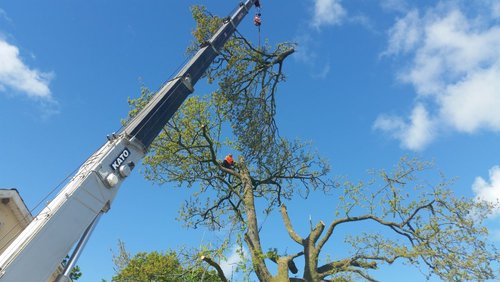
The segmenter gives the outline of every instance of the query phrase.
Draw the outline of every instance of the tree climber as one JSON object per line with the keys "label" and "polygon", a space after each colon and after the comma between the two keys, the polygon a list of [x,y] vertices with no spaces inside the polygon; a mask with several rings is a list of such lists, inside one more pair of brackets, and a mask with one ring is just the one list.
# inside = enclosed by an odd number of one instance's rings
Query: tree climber
{"label": "tree climber", "polygon": [[228,154],[225,158],[222,163],[222,166],[228,169],[234,169],[234,160],[232,156],[232,154]]}

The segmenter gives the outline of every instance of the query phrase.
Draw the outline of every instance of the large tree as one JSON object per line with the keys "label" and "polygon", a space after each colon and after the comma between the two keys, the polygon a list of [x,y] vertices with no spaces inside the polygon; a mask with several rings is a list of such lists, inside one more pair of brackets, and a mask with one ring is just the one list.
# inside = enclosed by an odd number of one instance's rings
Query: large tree
{"label": "large tree", "polygon": [[[192,189],[192,195],[185,202],[179,216],[192,228],[204,226],[216,231],[228,226],[240,235],[250,253],[252,269],[260,281],[288,281],[303,280],[290,277],[290,272],[296,272],[294,261],[298,256],[304,259],[303,279],[310,281],[333,279],[347,279],[351,274],[372,281],[371,271],[383,263],[390,264],[399,260],[415,265],[446,280],[483,280],[494,276],[490,262],[499,258],[495,249],[486,243],[487,231],[480,223],[491,211],[493,206],[465,198],[456,198],[448,189],[446,180],[436,182],[434,186],[424,185],[419,180],[429,168],[428,164],[406,158],[391,172],[379,171],[377,180],[355,183],[339,179],[329,180],[329,165],[310,149],[309,144],[280,137],[275,121],[277,85],[284,80],[283,63],[294,51],[294,45],[285,43],[272,48],[268,46],[255,47],[238,33],[225,45],[220,57],[206,73],[209,82],[217,84],[217,90],[207,95],[190,97],[154,142],[145,161],[147,179],[160,183],[171,182]],[[312,191],[337,195],[336,219],[327,226],[321,221],[304,236],[299,235],[292,226],[285,204],[297,195],[306,196]],[[280,209],[284,224],[291,239],[299,245],[295,253],[286,253],[277,249],[263,250],[258,218],[264,213],[272,213],[276,208]],[[337,229],[347,224],[358,224],[369,221],[381,227],[381,231],[348,238],[353,250],[351,254],[335,254],[335,258],[344,255],[341,259],[320,260],[320,253]],[[203,8],[195,7],[192,13],[198,25],[194,31],[195,43],[190,50],[207,40],[222,20],[208,14]],[[140,98],[130,101],[132,118],[154,93],[144,90]],[[235,168],[231,169],[223,166],[220,160],[228,151],[238,156]],[[272,261],[279,266],[274,274],[266,263]],[[203,260],[217,267],[217,262],[204,255]]]}

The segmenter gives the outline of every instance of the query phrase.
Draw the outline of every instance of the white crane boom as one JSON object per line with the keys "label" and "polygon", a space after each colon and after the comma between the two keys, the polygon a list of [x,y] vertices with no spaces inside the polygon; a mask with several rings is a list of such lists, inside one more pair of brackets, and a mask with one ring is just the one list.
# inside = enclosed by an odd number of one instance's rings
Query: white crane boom
{"label": "white crane boom", "polygon": [[232,35],[241,21],[253,5],[259,6],[259,0],[245,0],[231,16],[224,20],[223,24],[210,40],[206,42],[176,76],[173,80],[167,83],[120,133],[112,136],[98,151],[91,155],[69,182],[59,193],[16,238],[0,256],[0,282],[39,281],[46,282],[85,231],[98,216],[108,210],[122,183],[137,163],[143,158],[154,139],[190,93],[194,91],[193,86],[201,77],[216,57],[223,46]]}

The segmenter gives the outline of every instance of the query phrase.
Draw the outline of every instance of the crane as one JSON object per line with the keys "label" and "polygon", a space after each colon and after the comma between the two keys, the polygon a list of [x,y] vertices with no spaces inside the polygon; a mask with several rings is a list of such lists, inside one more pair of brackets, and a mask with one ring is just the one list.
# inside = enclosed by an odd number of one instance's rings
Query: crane
{"label": "crane", "polygon": [[10,244],[0,256],[0,282],[37,281],[47,281],[51,275],[75,245],[74,251],[63,273],[57,278],[58,282],[70,281],[69,274],[101,215],[108,211],[121,185],[136,165],[147,153],[150,146],[155,138],[168,121],[175,113],[189,94],[194,93],[194,86],[217,56],[223,46],[235,31],[237,26],[248,13],[253,5],[260,7],[259,0],[246,0],[226,19],[210,40],[203,44],[193,57],[189,60],[173,79],[166,83],[140,112],[119,133],[109,135],[107,142],[87,159],[75,174],[58,194]]}

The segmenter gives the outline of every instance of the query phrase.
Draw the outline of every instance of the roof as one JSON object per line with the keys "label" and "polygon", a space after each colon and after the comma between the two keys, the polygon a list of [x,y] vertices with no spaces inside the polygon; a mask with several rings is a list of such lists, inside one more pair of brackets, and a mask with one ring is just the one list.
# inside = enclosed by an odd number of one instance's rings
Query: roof
{"label": "roof", "polygon": [[[7,246],[14,238],[20,232],[33,220],[33,217],[19,193],[17,189],[12,188],[10,189],[0,188],[0,205],[5,205],[7,208],[7,214],[0,214],[0,215],[5,216],[15,216],[15,222],[9,221],[11,225],[5,233],[0,232],[0,234],[4,234],[0,238],[0,255]],[[52,276],[50,281],[54,281],[58,275],[64,270],[60,264]],[[6,220],[4,218],[2,221]]]}
{"label": "roof", "polygon": [[0,189],[0,199],[1,203],[6,204],[12,211],[14,215],[18,221],[23,223],[26,225],[30,223],[33,218],[31,213],[22,199],[17,189],[12,188],[10,189]]}

